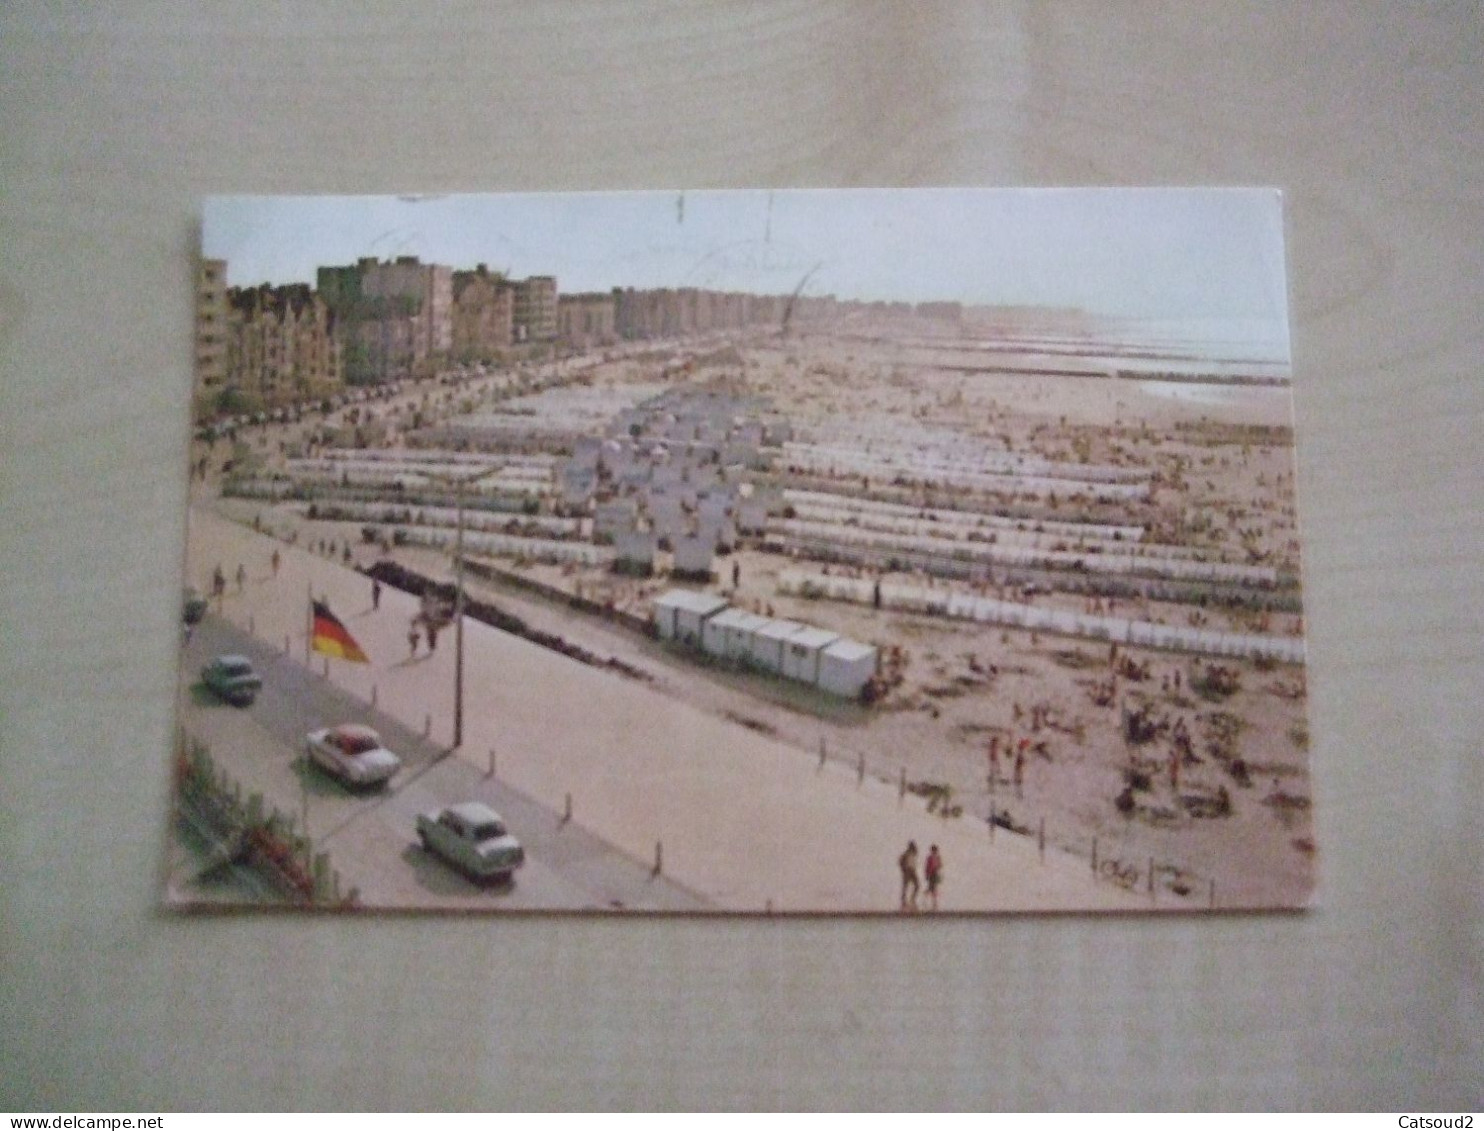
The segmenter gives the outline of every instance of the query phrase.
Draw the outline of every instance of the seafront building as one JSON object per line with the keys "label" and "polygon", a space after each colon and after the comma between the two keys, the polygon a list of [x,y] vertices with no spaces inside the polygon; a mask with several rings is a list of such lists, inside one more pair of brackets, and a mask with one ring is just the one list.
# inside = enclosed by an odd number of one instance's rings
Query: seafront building
{"label": "seafront building", "polygon": [[556,340],[558,332],[558,291],[556,278],[550,276],[535,276],[513,283],[513,321],[515,340],[519,343],[550,343]]}
{"label": "seafront building", "polygon": [[581,351],[611,344],[617,340],[616,323],[616,300],[612,293],[584,293],[559,296],[557,308],[558,339],[564,348]]}
{"label": "seafront building", "polygon": [[470,271],[402,256],[387,261],[365,256],[350,264],[318,267],[314,284],[228,288],[226,261],[203,259],[197,271],[194,412],[199,421],[226,413],[274,408],[325,395],[347,385],[364,385],[431,376],[450,364],[499,364],[559,347],[579,353],[625,341],[659,341],[754,329],[786,332],[790,326],[815,326],[867,309],[868,304],[840,303],[832,296],[762,295],[688,287],[614,290],[561,295],[554,275],[511,279],[482,263]]}
{"label": "seafront building", "polygon": [[337,318],[345,354],[346,379],[353,384],[367,384],[413,376],[429,376],[448,360],[453,344],[453,271],[448,267],[421,263],[417,257],[406,256],[384,262],[366,256],[353,265],[318,268],[316,279],[318,293]]}
{"label": "seafront building", "polygon": [[275,287],[236,288],[229,290],[223,395],[230,397],[238,411],[274,409],[335,394],[345,386],[341,347],[335,331],[335,317],[320,297],[304,283]]}
{"label": "seafront building", "polygon": [[215,412],[218,401],[228,382],[228,360],[229,311],[226,285],[227,263],[218,259],[204,259],[198,264],[196,280],[193,417],[198,420],[209,418]]}
{"label": "seafront building", "polygon": [[474,271],[453,271],[452,346],[454,360],[463,364],[497,362],[514,343],[514,286],[500,274],[490,272],[482,262]]}

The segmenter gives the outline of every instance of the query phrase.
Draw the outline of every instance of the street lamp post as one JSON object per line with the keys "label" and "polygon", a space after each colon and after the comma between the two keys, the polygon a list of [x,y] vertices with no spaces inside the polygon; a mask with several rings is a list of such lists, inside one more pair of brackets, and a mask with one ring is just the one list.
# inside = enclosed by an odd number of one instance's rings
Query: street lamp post
{"label": "street lamp post", "polygon": [[464,561],[463,546],[464,524],[464,493],[465,481],[460,479],[457,490],[457,526],[455,556],[456,587],[454,611],[455,621],[455,687],[454,748],[460,748],[463,742],[464,635]]}
{"label": "street lamp post", "polygon": [[464,568],[465,491],[468,486],[502,468],[504,464],[495,464],[468,475],[457,477],[439,475],[432,472],[422,473],[428,477],[454,486],[456,495],[455,590],[454,618],[455,622],[455,671],[453,748],[460,748],[463,742],[464,660],[464,611],[465,607]]}

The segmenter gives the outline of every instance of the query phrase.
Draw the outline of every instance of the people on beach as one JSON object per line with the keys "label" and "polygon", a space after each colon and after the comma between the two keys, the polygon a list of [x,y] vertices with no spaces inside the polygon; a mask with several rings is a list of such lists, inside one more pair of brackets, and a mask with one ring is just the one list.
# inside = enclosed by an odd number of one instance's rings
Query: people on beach
{"label": "people on beach", "polygon": [[379,605],[381,594],[381,585],[379,581],[373,579],[371,591],[372,603],[373,611],[379,609]]}
{"label": "people on beach", "polygon": [[899,867],[901,874],[901,908],[916,910],[920,885],[917,871],[918,851],[915,841],[910,841],[899,859]]}
{"label": "people on beach", "polygon": [[236,572],[235,577],[237,589],[239,593],[243,590],[245,584],[246,576],[245,567],[239,563]]}
{"label": "people on beach", "polygon": [[281,554],[276,548],[272,553],[270,561],[272,573],[275,577],[278,575],[281,565]]}
{"label": "people on beach", "polygon": [[409,629],[408,636],[408,640],[410,652],[410,656],[415,657],[420,638],[420,634],[415,621]]}
{"label": "people on beach", "polygon": [[928,897],[933,911],[938,911],[938,894],[943,878],[943,861],[938,847],[935,843],[930,848],[929,854],[925,862],[924,877],[926,881]]}

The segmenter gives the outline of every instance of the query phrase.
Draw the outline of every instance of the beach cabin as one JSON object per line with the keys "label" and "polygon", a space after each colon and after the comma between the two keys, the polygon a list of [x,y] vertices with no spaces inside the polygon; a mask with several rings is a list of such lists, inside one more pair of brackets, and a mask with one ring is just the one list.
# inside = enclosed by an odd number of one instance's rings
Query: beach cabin
{"label": "beach cabin", "polygon": [[704,516],[697,521],[697,535],[712,545],[715,552],[729,552],[736,546],[736,529],[731,519],[724,516],[716,517]]}
{"label": "beach cabin", "polygon": [[735,663],[751,665],[753,662],[753,640],[757,631],[771,623],[770,618],[754,613],[745,613],[728,626],[726,631],[727,639],[727,658]]}
{"label": "beach cabin", "polygon": [[651,497],[647,505],[651,526],[662,537],[670,539],[673,546],[674,541],[688,532],[690,525],[689,517],[684,511],[678,499],[666,496]]}
{"label": "beach cabin", "polygon": [[569,465],[561,472],[561,488],[563,502],[569,506],[579,506],[586,503],[596,491],[597,477],[594,470]]}
{"label": "beach cabin", "polygon": [[838,634],[818,627],[806,626],[785,640],[782,655],[782,674],[788,678],[812,685],[817,684],[821,652],[824,648],[840,639]]}
{"label": "beach cabin", "polygon": [[639,509],[635,500],[624,498],[598,504],[595,508],[593,526],[595,535],[616,538],[622,532],[634,529]]}
{"label": "beach cabin", "polygon": [[615,536],[616,568],[621,572],[646,576],[652,574],[657,547],[658,537],[653,531],[626,530],[618,532]]}
{"label": "beach cabin", "polygon": [[651,466],[646,462],[636,461],[616,470],[614,474],[616,481],[623,487],[633,489],[644,487],[649,484],[651,473]]}
{"label": "beach cabin", "polygon": [[653,602],[654,621],[660,639],[680,641],[697,647],[701,646],[706,621],[727,607],[727,602],[720,597],[688,590],[675,589],[665,592]]}
{"label": "beach cabin", "polygon": [[595,472],[599,464],[603,448],[603,441],[599,437],[585,436],[579,439],[574,446],[573,452],[569,466],[580,469]]}
{"label": "beach cabin", "polygon": [[706,620],[703,630],[702,647],[705,652],[720,659],[733,659],[736,639],[750,629],[750,622],[766,620],[739,608],[729,607]]}
{"label": "beach cabin", "polygon": [[821,689],[844,698],[859,698],[866,684],[876,672],[878,655],[876,647],[845,638],[841,638],[825,646],[819,653],[817,683]]}
{"label": "beach cabin", "polygon": [[781,674],[783,670],[783,651],[785,642],[806,625],[789,620],[772,620],[754,630],[750,644],[752,663],[765,671]]}
{"label": "beach cabin", "polygon": [[741,501],[737,508],[736,524],[739,531],[745,534],[761,534],[766,531],[768,522],[768,501],[753,497]]}
{"label": "beach cabin", "polygon": [[686,577],[710,578],[715,547],[714,537],[690,536],[682,536],[673,541],[673,571]]}

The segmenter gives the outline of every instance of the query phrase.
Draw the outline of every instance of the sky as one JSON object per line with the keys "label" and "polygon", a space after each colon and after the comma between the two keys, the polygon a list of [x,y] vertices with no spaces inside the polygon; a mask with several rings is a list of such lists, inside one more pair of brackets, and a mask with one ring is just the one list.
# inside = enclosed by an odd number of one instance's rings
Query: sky
{"label": "sky", "polygon": [[688,286],[767,293],[832,294],[842,299],[928,301],[1072,307],[1111,317],[1163,325],[1177,337],[1245,342],[1287,358],[1288,320],[1281,195],[1275,189],[896,189],[508,194],[411,197],[211,197],[205,204],[202,247],[206,257],[227,260],[231,286],[314,281],[316,267],[406,255],[463,269],[481,263],[515,277],[555,275],[561,292]]}

